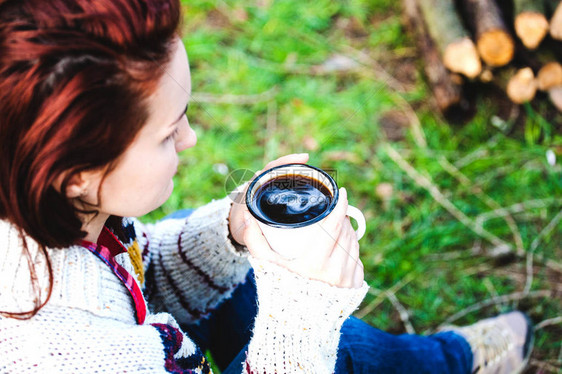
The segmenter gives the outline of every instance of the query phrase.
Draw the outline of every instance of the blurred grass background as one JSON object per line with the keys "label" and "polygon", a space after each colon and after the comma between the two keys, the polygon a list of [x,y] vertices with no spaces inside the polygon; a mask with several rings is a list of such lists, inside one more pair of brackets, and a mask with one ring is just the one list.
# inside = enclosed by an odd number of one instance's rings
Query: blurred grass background
{"label": "blurred grass background", "polygon": [[[367,235],[361,242],[362,259],[371,291],[356,314],[378,328],[395,333],[407,332],[430,333],[443,323],[466,324],[514,307],[526,311],[538,326],[535,349],[528,372],[562,372],[562,134],[562,115],[544,115],[548,102],[520,107],[516,116],[509,115],[493,96],[477,96],[474,116],[464,123],[448,123],[436,111],[412,40],[403,27],[400,2],[389,0],[308,1],[286,0],[183,1],[184,13],[183,36],[192,69],[193,96],[187,116],[198,135],[198,146],[183,153],[173,196],[162,208],[148,216],[152,221],[180,208],[196,207],[223,196],[240,180],[239,170],[259,170],[269,161],[287,153],[310,152],[310,164],[335,170],[338,184],[349,189],[350,203],[362,209],[368,221]],[[558,161],[548,163],[547,151],[557,156]]]}

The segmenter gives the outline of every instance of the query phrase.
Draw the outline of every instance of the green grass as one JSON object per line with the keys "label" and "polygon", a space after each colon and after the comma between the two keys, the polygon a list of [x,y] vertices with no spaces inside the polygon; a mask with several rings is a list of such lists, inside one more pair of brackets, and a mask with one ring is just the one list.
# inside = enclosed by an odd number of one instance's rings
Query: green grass
{"label": "green grass", "polygon": [[[493,97],[479,96],[474,117],[464,124],[448,124],[435,110],[415,55],[415,47],[401,25],[399,1],[257,1],[184,1],[183,37],[190,59],[194,94],[207,93],[228,102],[228,95],[256,95],[274,89],[274,98],[265,101],[253,100],[243,104],[192,100],[188,115],[199,138],[197,147],[183,152],[174,194],[162,208],[148,216],[152,221],[179,208],[196,207],[226,195],[226,175],[238,169],[260,170],[266,162],[288,153],[309,151],[311,164],[336,171],[338,184],[348,189],[351,203],[364,211],[368,221],[368,233],[361,243],[362,257],[371,291],[357,313],[370,323],[389,332],[405,332],[405,326],[386,292],[392,292],[408,312],[409,322],[417,333],[431,332],[451,315],[493,296],[523,292],[528,277],[525,254],[498,260],[490,256],[495,246],[487,236],[467,228],[479,220],[490,235],[516,248],[519,242],[526,253],[540,234],[540,241],[535,243],[532,283],[529,296],[480,308],[453,322],[463,324],[516,307],[525,310],[536,323],[562,315],[560,259],[562,255],[562,219],[547,233],[543,231],[562,209],[562,156],[561,115],[553,114],[547,101],[524,106],[518,120],[497,121],[501,111]],[[532,370],[559,370],[562,365],[561,344],[562,328],[559,323],[538,330]],[[319,68],[337,54],[357,62],[352,70],[319,72]],[[427,146],[414,131],[408,113],[412,107],[419,118]],[[383,182],[393,186],[390,195],[383,198],[375,191]],[[544,156],[549,149],[558,154],[558,164],[550,166]],[[503,208],[516,207],[506,218],[489,213]],[[360,50],[379,65],[370,65],[359,59]],[[388,145],[397,150],[406,167],[390,154]],[[549,298],[534,291],[551,290]],[[414,181],[406,169],[418,176]],[[463,222],[451,210],[466,218]]]}

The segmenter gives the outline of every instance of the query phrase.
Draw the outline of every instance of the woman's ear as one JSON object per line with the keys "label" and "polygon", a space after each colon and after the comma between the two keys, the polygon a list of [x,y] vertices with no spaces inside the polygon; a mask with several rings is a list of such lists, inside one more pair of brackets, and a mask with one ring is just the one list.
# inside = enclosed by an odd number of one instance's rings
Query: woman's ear
{"label": "woman's ear", "polygon": [[87,193],[87,187],[88,183],[82,176],[80,172],[79,174],[74,174],[70,179],[66,188],[66,196],[69,198],[77,198],[85,196]]}
{"label": "woman's ear", "polygon": [[[91,173],[86,171],[76,173],[71,176],[66,187],[66,191],[63,192],[67,198],[78,198],[86,196],[88,193],[88,189],[91,184]],[[59,192],[61,192],[63,180],[67,177],[67,173],[63,173],[54,181],[53,187]]]}

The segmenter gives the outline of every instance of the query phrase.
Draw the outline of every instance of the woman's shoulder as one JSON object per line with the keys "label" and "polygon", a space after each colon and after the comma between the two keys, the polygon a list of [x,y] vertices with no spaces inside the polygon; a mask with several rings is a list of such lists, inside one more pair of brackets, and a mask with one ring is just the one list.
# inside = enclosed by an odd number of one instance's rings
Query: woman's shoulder
{"label": "woman's shoulder", "polygon": [[[52,278],[52,288],[48,305],[53,307],[82,309],[97,315],[120,319],[124,318],[129,319],[134,313],[127,290],[109,268],[86,248],[76,245],[65,248],[47,248],[46,252],[51,268],[50,275],[47,264],[47,259],[33,240],[26,238],[29,256],[25,255],[22,241],[18,229],[8,222],[0,220],[0,311],[19,312],[28,311],[34,308],[37,295],[37,286],[42,302],[49,294],[49,279]],[[36,283],[34,287],[31,278],[31,268],[35,274]]]}

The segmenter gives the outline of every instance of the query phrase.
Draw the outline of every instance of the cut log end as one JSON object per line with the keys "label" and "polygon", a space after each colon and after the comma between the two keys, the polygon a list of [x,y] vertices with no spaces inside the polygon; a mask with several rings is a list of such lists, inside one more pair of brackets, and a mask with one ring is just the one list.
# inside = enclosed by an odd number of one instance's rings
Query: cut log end
{"label": "cut log end", "polygon": [[537,86],[534,75],[533,71],[529,67],[523,68],[517,71],[515,75],[508,82],[506,91],[508,96],[514,103],[521,104],[532,100],[536,94]]}
{"label": "cut log end", "polygon": [[494,77],[493,72],[488,68],[485,69],[483,69],[481,73],[479,78],[481,82],[486,83],[491,83]]}
{"label": "cut log end", "polygon": [[549,97],[551,101],[558,110],[562,112],[562,86],[558,86],[553,88],[548,91],[549,93]]}
{"label": "cut log end", "polygon": [[525,46],[530,49],[535,49],[545,37],[549,29],[549,22],[543,14],[534,12],[521,12],[515,19],[514,26],[517,35]]}
{"label": "cut log end", "polygon": [[537,81],[538,89],[543,91],[547,91],[554,87],[558,86],[562,86],[562,65],[557,62],[549,62],[540,69],[537,75]]}
{"label": "cut log end", "polygon": [[485,63],[493,67],[504,66],[512,60],[515,48],[513,40],[507,32],[503,30],[490,30],[480,35],[477,41],[477,48],[480,55]]}
{"label": "cut log end", "polygon": [[551,37],[558,40],[562,40],[562,2],[560,2],[556,8],[556,9],[551,19],[550,24],[550,33]]}
{"label": "cut log end", "polygon": [[443,59],[444,65],[453,72],[462,74],[472,79],[478,76],[482,69],[480,59],[476,47],[470,38],[466,37],[456,42],[449,44],[444,52]]}

